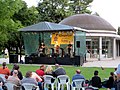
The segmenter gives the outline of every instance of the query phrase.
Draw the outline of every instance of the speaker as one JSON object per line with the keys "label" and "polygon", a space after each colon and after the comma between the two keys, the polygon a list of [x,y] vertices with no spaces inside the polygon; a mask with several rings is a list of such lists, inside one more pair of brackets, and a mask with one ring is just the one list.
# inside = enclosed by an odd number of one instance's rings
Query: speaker
{"label": "speaker", "polygon": [[16,54],[11,54],[9,58],[9,63],[18,63],[18,55]]}
{"label": "speaker", "polygon": [[80,60],[81,62],[80,57],[81,56],[75,56],[75,63],[74,64],[78,66],[80,66]]}
{"label": "speaker", "polygon": [[76,41],[76,44],[77,48],[80,48],[80,41]]}

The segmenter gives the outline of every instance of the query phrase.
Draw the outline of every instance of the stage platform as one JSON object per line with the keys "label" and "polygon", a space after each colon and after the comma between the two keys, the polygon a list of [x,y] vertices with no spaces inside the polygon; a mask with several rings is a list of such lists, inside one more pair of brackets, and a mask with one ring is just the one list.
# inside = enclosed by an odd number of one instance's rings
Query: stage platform
{"label": "stage platform", "polygon": [[58,58],[50,57],[25,57],[25,64],[46,64],[53,65],[57,63],[61,65],[73,65],[82,66],[84,62],[81,58],[80,60],[80,56],[75,56],[74,58],[66,57],[56,57]]}

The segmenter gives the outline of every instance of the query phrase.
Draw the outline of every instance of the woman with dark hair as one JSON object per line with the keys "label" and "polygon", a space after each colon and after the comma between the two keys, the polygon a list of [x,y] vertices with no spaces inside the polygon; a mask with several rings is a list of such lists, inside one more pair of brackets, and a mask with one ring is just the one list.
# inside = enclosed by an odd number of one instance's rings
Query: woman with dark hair
{"label": "woman with dark hair", "polygon": [[107,82],[107,86],[108,90],[111,90],[109,89],[113,88],[114,78],[114,73],[112,72],[110,72],[110,76]]}
{"label": "woman with dark hair", "polygon": [[6,62],[3,62],[1,67],[0,68],[0,74],[3,74],[9,76],[10,75],[10,71],[6,64]]}
{"label": "woman with dark hair", "polygon": [[92,78],[90,82],[93,87],[101,88],[102,87],[101,80],[101,79],[98,75],[99,72],[96,70],[94,72],[94,76]]}
{"label": "woman with dark hair", "polygon": [[14,63],[13,69],[11,72],[11,76],[13,74],[13,70],[16,70],[18,71],[18,77],[21,81],[23,78],[23,76],[20,70],[19,69],[19,65],[15,64]]}

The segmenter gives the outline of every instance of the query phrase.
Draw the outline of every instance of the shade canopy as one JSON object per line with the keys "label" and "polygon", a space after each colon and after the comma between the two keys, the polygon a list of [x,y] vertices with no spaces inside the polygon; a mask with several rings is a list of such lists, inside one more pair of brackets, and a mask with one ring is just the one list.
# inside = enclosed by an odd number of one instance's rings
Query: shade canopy
{"label": "shade canopy", "polygon": [[41,22],[30,26],[28,26],[24,28],[20,29],[20,31],[21,31],[25,32],[23,31],[28,32],[33,32],[34,31],[39,32],[43,32],[48,31],[46,32],[51,31],[66,31],[75,29],[71,26],[59,24],[48,22]]}

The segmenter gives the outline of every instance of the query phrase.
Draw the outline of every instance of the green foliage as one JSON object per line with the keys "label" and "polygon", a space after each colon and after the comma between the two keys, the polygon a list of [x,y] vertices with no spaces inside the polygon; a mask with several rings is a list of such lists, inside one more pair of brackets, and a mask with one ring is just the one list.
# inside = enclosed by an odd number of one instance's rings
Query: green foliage
{"label": "green foliage", "polygon": [[87,9],[89,6],[89,4],[94,0],[40,0],[39,4],[38,5],[37,9],[39,13],[39,21],[45,21],[54,22],[58,23],[65,18],[74,14],[81,13],[90,13],[92,12]]}
{"label": "green foliage", "polygon": [[74,14],[78,14],[89,13],[90,15],[91,11],[86,8],[88,8],[90,3],[94,1],[92,0],[70,0],[70,7]]}
{"label": "green foliage", "polygon": [[69,16],[72,15],[71,11],[69,9],[69,2],[68,4],[69,0],[40,0],[40,2],[37,8],[39,13],[39,21],[43,21],[56,22],[57,23],[64,19],[64,18]]}
{"label": "green foliage", "polygon": [[34,7],[27,8],[27,6],[25,2],[23,2],[23,6],[24,4],[23,8],[18,11],[18,13],[15,13],[13,17],[14,20],[18,20],[21,21],[22,25],[24,26],[28,26],[34,24],[38,22],[38,12],[36,8],[37,7],[32,6]]}
{"label": "green foliage", "polygon": [[12,35],[11,37],[11,33],[15,32],[13,31],[17,31],[17,30],[21,25],[21,23],[19,22],[15,22],[12,18],[13,15],[19,11],[23,5],[22,6],[22,1],[20,0],[0,0],[0,47],[2,47],[7,43],[10,38],[11,40]]}

